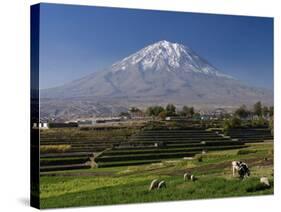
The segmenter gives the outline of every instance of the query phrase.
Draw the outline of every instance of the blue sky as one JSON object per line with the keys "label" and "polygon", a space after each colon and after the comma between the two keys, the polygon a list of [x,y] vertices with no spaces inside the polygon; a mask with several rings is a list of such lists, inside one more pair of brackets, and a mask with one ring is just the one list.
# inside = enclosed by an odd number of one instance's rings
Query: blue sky
{"label": "blue sky", "polygon": [[52,4],[41,4],[40,30],[40,88],[45,88],[57,86],[100,70],[148,45],[161,40],[166,40],[183,44],[189,47],[224,73],[231,75],[251,85],[273,89],[273,19],[269,18],[238,16],[230,16],[159,11],[93,7]]}

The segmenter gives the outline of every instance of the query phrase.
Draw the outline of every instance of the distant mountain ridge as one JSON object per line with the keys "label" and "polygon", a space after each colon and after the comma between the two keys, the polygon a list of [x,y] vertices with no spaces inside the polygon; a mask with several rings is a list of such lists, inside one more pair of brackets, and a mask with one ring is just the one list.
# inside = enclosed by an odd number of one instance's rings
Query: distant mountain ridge
{"label": "distant mountain ridge", "polygon": [[[108,68],[55,88],[39,90],[41,99],[48,99],[48,102],[58,99],[72,99],[72,101],[81,101],[86,99],[92,102],[93,104],[103,102],[113,108],[116,102],[123,101],[122,108],[134,104],[146,105],[151,104],[160,104],[170,102],[181,105],[185,104],[224,105],[224,106],[244,104],[249,104],[260,101],[270,104],[273,102],[273,92],[266,89],[250,87],[242,83],[233,77],[223,73],[197,54],[190,48],[178,43],[173,43],[163,40],[148,46],[127,57],[122,60],[115,63]],[[42,107],[47,110],[42,112],[48,114],[49,107]],[[54,101],[51,108],[55,107]]]}

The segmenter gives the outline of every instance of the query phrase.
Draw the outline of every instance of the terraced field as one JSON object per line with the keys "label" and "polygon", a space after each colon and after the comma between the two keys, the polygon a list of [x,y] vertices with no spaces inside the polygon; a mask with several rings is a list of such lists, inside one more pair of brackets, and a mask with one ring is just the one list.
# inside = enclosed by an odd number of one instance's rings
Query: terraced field
{"label": "terraced field", "polygon": [[273,138],[268,129],[231,129],[225,137],[219,129],[209,130],[198,127],[169,129],[169,128],[158,129],[134,128],[126,127],[128,128],[117,128],[97,130],[98,129],[81,129],[77,128],[61,129],[50,129],[45,131],[41,131],[40,164],[40,170],[42,174],[43,172],[80,169],[87,169],[93,167],[104,167],[123,166],[147,164],[159,162],[165,159],[180,158],[189,159],[194,156],[204,154],[209,151],[238,149],[247,147],[249,143],[263,142],[265,140],[272,140]]}
{"label": "terraced field", "polygon": [[110,148],[114,145],[118,144],[127,140],[132,134],[136,132],[136,129],[132,128],[112,129],[104,130],[100,131],[96,130],[85,130],[77,128],[70,128],[66,129],[56,129],[42,130],[40,133],[40,172],[54,171],[91,168],[91,158],[108,148]]}
{"label": "terraced field", "polygon": [[[59,207],[104,205],[149,202],[198,199],[247,196],[268,195],[273,194],[274,190],[273,167],[273,144],[271,140],[267,142],[252,143],[246,148],[240,149],[213,151],[203,155],[203,159],[201,162],[194,158],[190,160],[176,159],[171,159],[163,160],[159,163],[152,163],[134,166],[104,167],[106,168],[45,172],[40,179],[40,208],[52,208]],[[249,165],[251,172],[251,177],[241,181],[238,177],[232,177],[231,164],[231,160],[240,160],[245,162]],[[149,192],[148,189],[150,184],[153,179],[160,179],[165,180],[168,188]],[[195,182],[182,180],[184,173],[192,173],[199,179]],[[260,184],[260,177],[268,177],[272,186],[270,187],[265,187]]]}
{"label": "terraced field", "polygon": [[230,129],[228,133],[228,135],[232,137],[232,138],[236,138],[246,142],[248,143],[252,142],[253,143],[266,140],[273,140],[273,136],[271,134],[270,130],[269,130],[266,128],[254,128],[250,129]]}
{"label": "terraced field", "polygon": [[143,130],[139,133],[133,136],[126,142],[105,151],[95,159],[99,167],[122,166],[158,162],[164,159],[177,158],[185,158],[192,157],[203,152],[218,150],[236,149],[246,147],[245,142],[237,140],[233,141],[230,137],[226,138],[214,132],[200,128],[180,129],[149,130]]}
{"label": "terraced field", "polygon": [[[230,129],[226,137],[220,128],[207,129],[198,127],[177,127],[164,126],[158,127],[147,125],[143,127],[99,130],[93,129],[50,129],[41,131],[40,190],[40,208],[46,208],[129,203],[214,198],[273,194],[274,188],[274,177],[273,160],[274,156],[273,145],[273,137],[268,129],[256,128]],[[231,165],[232,160],[240,160],[247,163],[251,171],[250,177],[244,180],[232,176]],[[148,187],[153,179],[163,179],[167,184],[168,188],[149,192]],[[197,177],[197,181],[183,181],[183,173],[190,173]],[[260,177],[269,177],[270,187],[263,186],[260,182]],[[90,168],[96,166],[100,168]]]}

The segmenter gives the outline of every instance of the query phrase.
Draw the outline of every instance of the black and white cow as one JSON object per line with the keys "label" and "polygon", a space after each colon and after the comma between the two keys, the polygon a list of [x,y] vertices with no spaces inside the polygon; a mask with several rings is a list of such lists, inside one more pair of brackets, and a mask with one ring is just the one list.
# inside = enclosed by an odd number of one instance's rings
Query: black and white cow
{"label": "black and white cow", "polygon": [[238,171],[238,173],[240,177],[240,179],[244,179],[247,175],[248,178],[250,175],[250,170],[247,164],[243,162],[241,163],[240,163]]}
{"label": "black and white cow", "polygon": [[232,161],[232,166],[233,176],[235,176],[236,171],[239,175],[240,179],[244,179],[246,176],[250,176],[250,170],[247,164],[243,162],[239,161]]}

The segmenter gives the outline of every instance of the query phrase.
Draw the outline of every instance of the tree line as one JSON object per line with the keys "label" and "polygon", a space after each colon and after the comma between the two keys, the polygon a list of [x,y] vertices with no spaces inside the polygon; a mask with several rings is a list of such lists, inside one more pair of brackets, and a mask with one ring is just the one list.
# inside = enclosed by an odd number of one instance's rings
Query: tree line
{"label": "tree line", "polygon": [[176,106],[172,104],[167,104],[167,106],[166,107],[158,106],[151,106],[147,108],[146,113],[149,116],[158,117],[163,119],[168,116],[177,116],[192,117],[195,113],[194,107],[183,106],[181,110],[177,112],[176,110]]}
{"label": "tree line", "polygon": [[[269,107],[264,105],[264,107],[260,101],[258,101],[253,105],[251,109],[250,109],[245,105],[240,106],[237,110],[234,111],[233,116],[230,115],[232,114],[225,114],[220,118],[224,118],[228,119],[232,117],[235,117],[241,119],[248,119],[246,118],[252,119],[255,115],[259,118],[272,118],[274,114],[274,107],[272,106]],[[195,112],[195,111],[194,107],[183,106],[181,110],[177,110],[176,106],[173,104],[167,104],[166,107],[160,106],[159,105],[153,106],[148,107],[145,112],[146,115],[149,116],[161,118],[163,119],[168,116],[179,116],[191,118],[195,115],[201,116],[200,115],[200,114]],[[132,113],[141,112],[143,112],[141,110],[136,107],[133,107],[128,111]],[[130,114],[128,113],[123,113],[128,115]]]}
{"label": "tree line", "polygon": [[259,101],[253,105],[253,109],[251,110],[246,107],[246,105],[243,105],[238,108],[235,112],[234,114],[240,118],[246,118],[250,116],[254,116],[255,115],[259,117],[273,117],[274,113],[274,107],[272,106],[268,107],[266,106],[262,106],[261,102]]}
{"label": "tree line", "polygon": [[248,109],[245,105],[240,106],[234,113],[234,116],[228,119],[224,120],[224,131],[226,132],[231,128],[239,128],[244,126],[246,124],[242,122],[242,119],[247,119],[246,125],[248,125],[252,127],[268,127],[271,131],[272,135],[273,134],[274,128],[274,108],[273,106],[267,107],[268,106],[263,106],[260,101],[253,105],[252,109]]}

